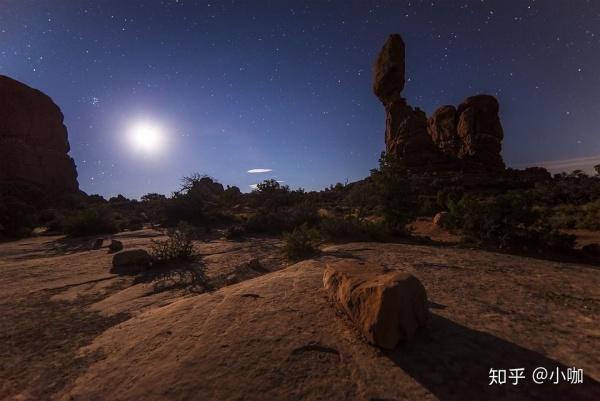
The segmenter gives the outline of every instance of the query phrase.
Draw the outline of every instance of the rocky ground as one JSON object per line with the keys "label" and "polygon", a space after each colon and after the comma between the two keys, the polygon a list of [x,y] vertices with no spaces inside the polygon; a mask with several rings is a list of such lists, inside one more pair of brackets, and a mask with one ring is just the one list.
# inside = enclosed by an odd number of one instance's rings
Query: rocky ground
{"label": "rocky ground", "polygon": [[[278,240],[260,238],[237,242],[218,239],[194,244],[205,274],[206,289],[187,290],[175,280],[154,281],[110,274],[111,255],[105,249],[91,250],[92,241],[68,241],[61,237],[41,237],[0,244],[0,361],[0,399],[13,400],[260,400],[264,399],[383,400],[600,400],[600,358],[599,345],[600,280],[596,266],[572,264],[459,248],[444,233],[437,233],[449,243],[435,246],[363,243],[324,246],[320,258],[290,265],[280,257]],[[383,351],[366,344],[345,316],[333,307],[323,287],[322,274],[327,264],[344,258],[414,273],[424,285],[429,296],[430,321],[427,329],[394,351]],[[566,371],[568,366],[584,369],[583,384],[534,384],[530,375],[535,367]],[[525,378],[516,385],[489,386],[489,369],[525,368]],[[160,232],[147,230],[117,235],[127,248],[146,247]]]}

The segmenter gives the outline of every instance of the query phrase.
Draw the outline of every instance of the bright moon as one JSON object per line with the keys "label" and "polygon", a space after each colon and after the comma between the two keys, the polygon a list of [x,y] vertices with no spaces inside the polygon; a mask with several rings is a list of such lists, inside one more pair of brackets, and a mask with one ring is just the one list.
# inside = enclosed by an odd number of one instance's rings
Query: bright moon
{"label": "bright moon", "polygon": [[160,151],[165,141],[165,133],[163,128],[159,125],[150,121],[138,121],[131,125],[128,131],[128,138],[134,149],[147,154],[154,154]]}

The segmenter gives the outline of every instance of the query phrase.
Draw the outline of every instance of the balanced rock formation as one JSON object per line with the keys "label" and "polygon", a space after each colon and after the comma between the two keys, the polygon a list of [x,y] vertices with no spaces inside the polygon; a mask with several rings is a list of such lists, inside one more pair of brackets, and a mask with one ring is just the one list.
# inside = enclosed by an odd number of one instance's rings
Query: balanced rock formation
{"label": "balanced rock formation", "polygon": [[457,107],[450,105],[443,106],[436,110],[429,119],[419,108],[411,108],[401,94],[405,84],[405,46],[399,34],[392,34],[387,40],[380,52],[374,67],[373,91],[384,105],[386,112],[386,129],[385,133],[386,153],[401,159],[407,167],[417,170],[456,170],[460,169],[498,171],[503,171],[505,166],[500,154],[503,131],[498,114],[499,106],[495,98],[488,95],[479,95],[470,97]]}
{"label": "balanced rock formation", "polygon": [[383,104],[386,111],[386,129],[385,133],[386,153],[399,156],[411,167],[422,167],[439,160],[438,152],[427,131],[427,118],[425,113],[417,108],[413,109],[401,95],[405,82],[405,45],[399,34],[392,34],[388,39],[381,50],[377,59],[374,70],[373,91]]}
{"label": "balanced rock formation", "polygon": [[351,261],[342,261],[328,265],[325,270],[323,278],[324,287],[329,291],[334,301],[351,319],[362,333],[369,343],[388,349],[394,349],[400,341],[412,338],[418,329],[426,324],[428,317],[428,304],[426,291],[418,279],[409,273],[394,271],[387,271],[377,266],[361,264]]}
{"label": "balanced rock formation", "polygon": [[70,148],[67,136],[67,130],[63,123],[63,114],[57,105],[45,94],[13,79],[0,75],[0,181],[26,181],[37,185],[53,193],[73,193],[78,191],[77,173],[73,159],[68,155]]}

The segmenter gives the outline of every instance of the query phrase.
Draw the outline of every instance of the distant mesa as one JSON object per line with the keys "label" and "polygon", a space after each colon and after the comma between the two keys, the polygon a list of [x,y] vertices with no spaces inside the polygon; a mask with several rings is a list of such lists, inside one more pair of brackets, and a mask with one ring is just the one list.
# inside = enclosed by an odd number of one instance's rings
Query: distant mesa
{"label": "distant mesa", "polygon": [[498,114],[500,105],[493,96],[483,94],[470,97],[457,107],[450,105],[440,107],[428,119],[424,112],[417,107],[413,109],[402,96],[405,83],[405,45],[400,35],[392,34],[388,38],[378,56],[374,66],[373,92],[383,104],[386,112],[386,128],[385,133],[386,153],[399,158],[411,169],[428,171],[433,170],[469,170],[504,171],[505,165],[501,156],[501,145],[503,138],[503,131]]}
{"label": "distant mesa", "polygon": [[74,193],[79,191],[75,162],[68,154],[70,148],[67,136],[67,130],[63,123],[63,115],[59,107],[45,94],[11,78],[0,75],[0,181],[26,181],[37,185],[53,193]]}

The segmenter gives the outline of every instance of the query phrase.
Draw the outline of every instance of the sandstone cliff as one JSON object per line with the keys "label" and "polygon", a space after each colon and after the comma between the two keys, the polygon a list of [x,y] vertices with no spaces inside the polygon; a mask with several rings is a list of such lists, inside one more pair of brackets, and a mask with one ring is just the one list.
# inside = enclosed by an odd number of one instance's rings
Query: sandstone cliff
{"label": "sandstone cliff", "polygon": [[5,76],[0,76],[0,181],[20,180],[36,184],[54,193],[78,192],[77,174],[73,159],[67,154],[70,150],[66,128],[63,124],[63,115],[60,109],[47,95],[24,84]]}

